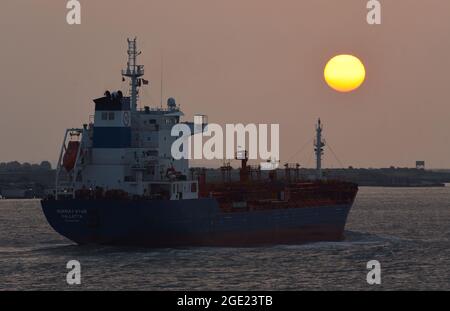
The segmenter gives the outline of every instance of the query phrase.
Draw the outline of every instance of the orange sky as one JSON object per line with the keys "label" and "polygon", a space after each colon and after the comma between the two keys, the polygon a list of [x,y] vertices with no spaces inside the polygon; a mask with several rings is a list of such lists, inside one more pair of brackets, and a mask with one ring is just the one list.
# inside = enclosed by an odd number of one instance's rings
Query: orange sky
{"label": "orange sky", "polygon": [[[325,137],[343,164],[359,167],[413,166],[416,160],[426,160],[430,168],[450,168],[450,103],[448,98],[450,63],[450,2],[441,0],[405,0],[383,1],[383,25],[370,27],[366,22],[366,0],[131,0],[82,0],[82,26],[68,26],[65,21],[65,0],[2,0],[0,13],[0,92],[0,161],[14,160],[36,162],[48,159],[55,163],[64,129],[87,122],[94,109],[90,99],[101,96],[105,89],[127,88],[121,83],[120,71],[126,62],[126,36],[138,36],[143,54],[141,61],[153,86],[143,93],[144,104],[159,105],[160,56],[164,53],[166,96],[175,96],[190,120],[195,113],[207,114],[211,123],[281,123],[281,159],[285,162],[312,136],[316,119],[320,116],[325,123]],[[340,94],[329,89],[322,79],[323,68],[329,58],[340,53],[354,54],[361,58],[367,68],[367,80],[359,90],[350,94]],[[291,160],[306,165],[311,156],[304,154]],[[325,160],[326,166],[340,166],[329,153]]]}

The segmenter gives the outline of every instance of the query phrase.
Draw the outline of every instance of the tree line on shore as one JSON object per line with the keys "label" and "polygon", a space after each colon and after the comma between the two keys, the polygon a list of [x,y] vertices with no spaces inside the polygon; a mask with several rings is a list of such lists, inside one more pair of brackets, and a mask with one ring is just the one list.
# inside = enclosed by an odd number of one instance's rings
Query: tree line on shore
{"label": "tree line on shore", "polygon": [[42,161],[42,162],[38,164],[36,163],[32,164],[27,162],[21,163],[17,161],[13,161],[9,162],[0,162],[0,172],[2,173],[13,172],[25,172],[44,171],[48,171],[52,170],[51,162],[47,161]]}

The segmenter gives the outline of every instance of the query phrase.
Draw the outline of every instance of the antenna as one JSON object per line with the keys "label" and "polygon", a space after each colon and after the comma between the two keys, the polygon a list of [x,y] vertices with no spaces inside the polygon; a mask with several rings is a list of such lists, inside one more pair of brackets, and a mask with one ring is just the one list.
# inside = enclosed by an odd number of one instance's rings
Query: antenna
{"label": "antenna", "polygon": [[322,179],[322,156],[324,152],[325,143],[323,139],[322,140],[322,135],[323,127],[320,119],[319,118],[316,128],[316,134],[315,147],[314,149],[316,157],[316,167],[317,179]]}
{"label": "antenna", "polygon": [[138,79],[144,75],[144,65],[137,65],[137,57],[142,53],[137,50],[137,37],[132,40],[127,38],[128,46],[128,57],[127,68],[124,70],[122,70],[122,76],[125,77],[130,78],[130,85],[131,107],[132,111],[137,111],[137,105],[139,90],[138,92],[139,85],[139,81]]}
{"label": "antenna", "polygon": [[164,93],[163,95],[164,89],[164,75],[163,77],[164,71],[164,57],[162,53],[161,56],[161,88],[160,92],[161,92],[160,96],[161,96],[160,102],[161,110],[163,107],[163,101]]}

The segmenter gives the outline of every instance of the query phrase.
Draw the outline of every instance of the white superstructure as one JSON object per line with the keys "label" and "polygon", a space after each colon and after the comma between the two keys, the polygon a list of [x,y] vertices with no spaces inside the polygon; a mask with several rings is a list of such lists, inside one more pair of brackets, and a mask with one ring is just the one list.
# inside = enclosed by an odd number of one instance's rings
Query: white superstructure
{"label": "white superstructure", "polygon": [[[178,137],[171,137],[172,127],[182,121],[183,114],[173,98],[169,98],[166,108],[151,108],[146,106],[142,109],[138,108],[139,88],[149,82],[141,78],[144,74],[144,67],[137,64],[138,51],[136,39],[128,41],[128,59],[127,68],[122,71],[122,77],[130,79],[129,96],[123,96],[121,91],[113,93],[105,92],[104,96],[95,100],[95,113],[93,122],[80,129],[68,129],[65,135],[57,167],[56,196],[67,195],[75,196],[76,191],[124,192],[131,196],[155,198],[169,198],[173,200],[198,198],[198,181],[191,179],[188,159],[174,160],[171,155],[172,144]],[[192,123],[184,123],[192,127]]]}

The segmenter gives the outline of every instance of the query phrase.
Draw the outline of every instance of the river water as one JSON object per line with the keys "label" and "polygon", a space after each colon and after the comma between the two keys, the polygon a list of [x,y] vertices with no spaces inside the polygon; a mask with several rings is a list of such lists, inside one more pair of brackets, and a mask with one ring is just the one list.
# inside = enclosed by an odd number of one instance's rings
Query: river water
{"label": "river water", "polygon": [[[361,188],[348,222],[345,241],[337,243],[320,243],[296,246],[279,246],[259,248],[202,248],[153,250],[149,249],[106,247],[80,247],[61,237],[50,228],[43,215],[38,200],[0,200],[0,290],[450,290],[450,187],[439,188]],[[66,282],[66,263],[71,260],[78,260],[81,264],[82,285],[69,286]],[[368,272],[367,261],[378,260],[381,265],[381,285],[368,285],[366,278]]]}

